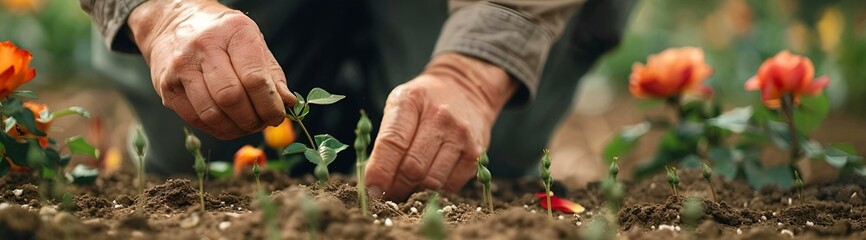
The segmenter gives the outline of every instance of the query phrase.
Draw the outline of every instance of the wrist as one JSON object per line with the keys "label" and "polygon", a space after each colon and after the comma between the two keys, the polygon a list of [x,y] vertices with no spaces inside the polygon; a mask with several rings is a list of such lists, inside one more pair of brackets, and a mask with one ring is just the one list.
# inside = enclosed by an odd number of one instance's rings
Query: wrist
{"label": "wrist", "polygon": [[488,106],[497,111],[501,110],[514,94],[519,87],[519,83],[510,77],[506,71],[497,66],[485,61],[458,53],[443,53],[434,57],[427,66],[423,73],[454,81],[479,98]]}

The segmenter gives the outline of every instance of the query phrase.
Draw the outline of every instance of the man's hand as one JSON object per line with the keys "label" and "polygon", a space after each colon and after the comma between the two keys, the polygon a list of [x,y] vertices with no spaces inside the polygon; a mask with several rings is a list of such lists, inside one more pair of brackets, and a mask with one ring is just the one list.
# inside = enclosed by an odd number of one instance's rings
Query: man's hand
{"label": "man's hand", "polygon": [[505,71],[486,62],[454,53],[445,53],[434,58],[423,73],[414,79],[395,88],[388,97],[381,126],[366,171],[366,183],[374,197],[384,196],[389,199],[402,199],[418,188],[437,189],[455,192],[474,176],[476,169],[475,160],[489,143],[491,129],[500,111],[517,88],[517,83],[511,79]]}
{"label": "man's hand", "polygon": [[135,8],[129,17],[128,24],[138,47],[150,67],[153,85],[165,106],[177,112],[184,120],[220,139],[230,139],[260,131],[267,125],[275,126],[281,123],[285,116],[285,104],[292,105],[296,100],[287,87],[284,73],[269,50],[257,25],[243,13],[231,9],[212,0],[150,0]]}

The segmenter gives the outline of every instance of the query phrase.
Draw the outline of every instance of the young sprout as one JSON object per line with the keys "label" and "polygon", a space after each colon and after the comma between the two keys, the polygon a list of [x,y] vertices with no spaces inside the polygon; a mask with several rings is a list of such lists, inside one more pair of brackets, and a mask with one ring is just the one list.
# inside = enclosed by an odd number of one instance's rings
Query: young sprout
{"label": "young sprout", "polygon": [[264,190],[263,189],[261,185],[260,180],[261,169],[259,166],[259,165],[258,161],[254,161],[252,170],[255,177],[257,189],[260,191]]}
{"label": "young sprout", "polygon": [[299,93],[295,92],[295,95],[298,101],[294,106],[288,109],[289,114],[288,118],[298,123],[310,143],[310,148],[301,143],[294,143],[285,148],[283,155],[303,153],[306,159],[317,165],[314,169],[314,174],[317,178],[320,186],[324,187],[329,179],[328,165],[335,160],[338,153],[348,147],[332,136],[326,134],[322,134],[312,137],[302,121],[309,112],[311,104],[318,105],[327,105],[335,103],[346,96],[340,95],[332,94],[321,88],[315,88],[310,91],[305,100]]}
{"label": "young sprout", "polygon": [[427,206],[422,217],[421,222],[421,230],[428,240],[441,240],[445,239],[446,234],[444,221],[442,216],[439,212],[439,207],[437,203],[438,194],[434,194],[428,201]]}
{"label": "young sprout", "polygon": [[365,216],[369,215],[368,208],[367,193],[365,183],[365,168],[367,160],[367,148],[370,142],[370,136],[372,125],[364,110],[363,109],[359,111],[361,116],[358,122],[355,130],[356,138],[354,143],[354,147],[356,154],[356,165],[357,189],[361,207],[362,214]]}
{"label": "young sprout", "polygon": [[302,210],[306,217],[308,225],[308,229],[309,239],[313,240],[318,239],[319,219],[319,210],[314,201],[304,192],[302,206]]}
{"label": "young sprout", "polygon": [[795,180],[795,185],[797,189],[797,195],[798,201],[801,200],[802,200],[802,192],[804,185],[804,183],[798,171],[796,170],[794,170]]}
{"label": "young sprout", "polygon": [[693,231],[697,228],[699,220],[704,216],[704,212],[703,201],[700,197],[694,196],[689,196],[683,204],[681,211],[682,218],[685,225],[689,230]]}
{"label": "young sprout", "polygon": [[477,177],[478,181],[482,184],[483,190],[483,197],[486,202],[491,213],[493,212],[493,201],[490,187],[490,183],[492,178],[491,173],[488,168],[489,163],[489,159],[486,152],[483,152],[481,156],[477,160]]}
{"label": "young sprout", "polygon": [[702,170],[704,179],[706,180],[709,186],[710,187],[714,202],[718,202],[718,200],[714,186],[712,182],[712,170],[706,162],[702,163]]}
{"label": "young sprout", "polygon": [[667,179],[667,180],[673,192],[673,195],[678,195],[678,189],[680,181],[678,175],[676,167],[667,167],[666,165]]}
{"label": "young sprout", "polygon": [[73,196],[71,192],[66,192],[62,197],[62,201],[60,205],[60,208],[62,211],[73,212],[75,211],[77,207],[74,203],[73,200]]}
{"label": "young sprout", "polygon": [[194,168],[196,172],[198,178],[199,184],[199,190],[200,200],[202,211],[205,211],[205,206],[203,186],[204,177],[206,170],[206,164],[203,156],[200,150],[201,144],[200,140],[188,129],[184,127],[184,131],[186,134],[186,139],[185,144],[188,151],[193,155],[195,159]]}
{"label": "young sprout", "polygon": [[618,174],[620,169],[619,168],[617,161],[618,161],[618,157],[614,157],[609,167],[609,174],[612,179],[616,180]]}
{"label": "young sprout", "polygon": [[549,156],[549,149],[544,149],[543,152],[544,154],[541,160],[539,170],[539,174],[543,185],[545,189],[545,194],[548,217],[553,220],[551,199],[551,194],[552,177],[550,173],[551,160]]}
{"label": "young sprout", "polygon": [[140,127],[135,131],[133,138],[133,145],[136,155],[138,158],[139,168],[138,175],[139,183],[139,192],[143,194],[145,184],[144,175],[144,169],[145,167],[144,162],[147,144],[146,141],[145,136]]}
{"label": "young sprout", "polygon": [[271,201],[265,191],[260,188],[257,192],[258,201],[261,206],[263,211],[262,218],[266,225],[267,237],[268,240],[277,240],[281,239],[277,217],[277,208],[275,204]]}

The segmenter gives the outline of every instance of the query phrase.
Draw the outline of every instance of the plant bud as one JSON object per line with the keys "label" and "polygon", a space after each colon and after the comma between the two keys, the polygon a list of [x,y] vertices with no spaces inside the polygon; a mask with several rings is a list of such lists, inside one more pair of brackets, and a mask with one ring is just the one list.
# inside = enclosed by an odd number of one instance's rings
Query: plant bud
{"label": "plant bud", "polygon": [[361,117],[358,122],[357,125],[357,129],[359,130],[360,134],[366,135],[370,134],[371,130],[372,130],[372,126],[371,122],[367,116],[365,111],[364,110],[360,110]]}
{"label": "plant bud", "polygon": [[478,160],[478,161],[480,165],[485,167],[489,166],[489,159],[487,154],[485,150],[481,155]]}
{"label": "plant bud", "polygon": [[146,140],[144,134],[141,129],[142,128],[138,128],[135,133],[133,137],[133,145],[136,151],[136,155],[142,156],[145,154],[146,146]]}
{"label": "plant bud", "polygon": [[483,184],[488,185],[490,182],[492,177],[490,171],[485,167],[480,165],[480,161],[479,163],[479,167],[477,173],[477,177],[479,181]]}
{"label": "plant bud", "polygon": [[712,174],[712,170],[706,163],[702,163],[702,167],[703,177],[708,181],[712,180],[711,179]]}
{"label": "plant bud", "polygon": [[612,178],[616,179],[616,178],[618,174],[620,169],[619,169],[618,165],[615,160],[614,162],[611,163],[609,169],[609,173]]}
{"label": "plant bud", "polygon": [[323,164],[318,164],[314,169],[314,174],[316,178],[320,181],[327,181],[329,177],[329,173],[328,170],[327,165]]}
{"label": "plant bud", "polygon": [[185,129],[187,135],[186,138],[185,144],[186,148],[189,152],[194,152],[192,153],[199,151],[201,144],[200,140],[191,132]]}
{"label": "plant bud", "polygon": [[542,180],[546,182],[550,177],[550,171],[548,169],[541,167],[543,168],[539,168],[539,174]]}
{"label": "plant bud", "polygon": [[259,166],[258,161],[256,161],[253,163],[253,167],[252,169],[255,176],[259,176],[261,172],[261,168]]}

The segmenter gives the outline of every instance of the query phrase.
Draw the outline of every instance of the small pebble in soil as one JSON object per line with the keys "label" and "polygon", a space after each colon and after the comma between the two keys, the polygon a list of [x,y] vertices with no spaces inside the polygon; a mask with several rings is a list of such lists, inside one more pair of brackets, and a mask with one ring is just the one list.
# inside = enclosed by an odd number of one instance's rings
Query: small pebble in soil
{"label": "small pebble in soil", "polygon": [[55,208],[47,206],[43,206],[39,211],[39,214],[45,216],[52,216],[56,214],[57,212],[57,210]]}
{"label": "small pebble in soil", "polygon": [[772,212],[772,216],[776,217],[778,214],[777,212]]}
{"label": "small pebble in soil", "polygon": [[651,225],[651,230],[655,230],[656,228],[657,227],[653,225],[652,227]]}
{"label": "small pebble in soil", "polygon": [[376,220],[375,219],[373,223],[377,225],[382,223],[381,222],[381,221],[377,219]]}
{"label": "small pebble in soil", "polygon": [[112,207],[117,208],[122,208],[123,206],[119,204],[116,204]]}
{"label": "small pebble in soil", "polygon": [[536,210],[531,210],[530,213],[534,213],[532,214],[536,213]]}
{"label": "small pebble in soil", "polygon": [[681,232],[681,227],[679,226],[675,226],[675,230],[679,232],[680,230]]}
{"label": "small pebble in soil", "polygon": [[853,192],[850,198],[853,199],[857,197],[858,196],[857,192]]}
{"label": "small pebble in soil", "polygon": [[423,203],[419,201],[415,201],[414,204],[416,206],[423,206]]}
{"label": "small pebble in soil", "polygon": [[399,211],[399,208],[397,204],[391,201],[386,201],[386,204],[398,211]]}
{"label": "small pebble in soil", "polygon": [[477,207],[475,210],[477,211],[475,212],[481,212],[482,210],[482,208],[481,207]]}
{"label": "small pebble in soil", "polygon": [[680,220],[681,218],[681,216],[680,215],[676,215],[676,219],[674,220]]}
{"label": "small pebble in soil", "polygon": [[443,209],[439,209],[438,211],[437,209],[437,213],[442,214],[444,213],[444,210]]}
{"label": "small pebble in soil", "polygon": [[579,221],[574,224],[577,226],[581,226],[582,224],[583,223]]}
{"label": "small pebble in soil", "polygon": [[656,184],[655,183],[651,183],[649,187],[651,188],[649,189],[652,189],[656,188]]}
{"label": "small pebble in soil", "polygon": [[747,208],[748,206],[748,202],[744,202],[743,204],[743,208]]}
{"label": "small pebble in soil", "polygon": [[25,204],[26,205],[21,205],[21,208],[25,209],[29,209],[31,207],[29,205]]}
{"label": "small pebble in soil", "polygon": [[144,233],[140,231],[139,231],[135,230],[137,231],[132,231],[132,234],[130,234],[134,237],[139,237],[137,238],[144,237]]}
{"label": "small pebble in soil", "polygon": [[783,223],[779,222],[778,224],[777,222],[777,226],[781,227],[782,225],[783,227]]}
{"label": "small pebble in soil", "polygon": [[5,203],[0,203],[0,210],[4,209],[9,207],[10,205],[11,204],[7,203],[3,202]]}
{"label": "small pebble in soil", "polygon": [[414,207],[411,207],[410,210],[410,212],[414,214],[418,214],[418,209]]}
{"label": "small pebble in soil", "polygon": [[787,199],[787,203],[789,206],[792,205],[792,200],[793,199],[789,198]]}
{"label": "small pebble in soil", "polygon": [[658,228],[659,231],[666,230],[673,232],[677,231],[676,230],[676,228],[674,226],[662,224],[663,225],[659,225]]}
{"label": "small pebble in soil", "polygon": [[560,215],[558,217],[559,220],[563,220],[566,218],[564,216]]}
{"label": "small pebble in soil", "polygon": [[806,225],[810,227],[814,226],[814,223],[810,221],[806,221]]}
{"label": "small pebble in soil", "polygon": [[225,221],[221,222],[218,226],[219,230],[224,230],[230,227],[231,226],[231,222],[227,221]]}
{"label": "small pebble in soil", "polygon": [[391,227],[395,224],[393,222],[390,218],[386,218],[385,222],[384,220],[384,225],[387,227]]}
{"label": "small pebble in soil", "polygon": [[440,209],[444,212],[442,213],[449,213],[453,211],[454,209],[455,208],[450,205],[448,206],[446,206],[442,209]]}
{"label": "small pebble in soil", "polygon": [[23,193],[23,189],[15,189],[12,191],[13,193],[16,197],[20,197]]}
{"label": "small pebble in soil", "polygon": [[761,220],[766,221],[767,219],[767,217],[763,215],[761,216]]}
{"label": "small pebble in soil", "polygon": [[780,234],[783,235],[788,235],[792,238],[794,237],[794,233],[790,230],[786,229],[782,229],[784,230],[781,230]]}
{"label": "small pebble in soil", "polygon": [[743,233],[741,229],[738,228],[736,231],[737,235],[741,235]]}
{"label": "small pebble in soil", "polygon": [[200,220],[198,214],[193,214],[188,217],[182,220],[179,225],[180,225],[181,228],[188,229],[197,226]]}
{"label": "small pebble in soil", "polygon": [[374,219],[378,218],[378,214],[373,214],[371,215]]}
{"label": "small pebble in soil", "polygon": [[528,209],[528,205],[524,204],[523,207],[524,209]]}

